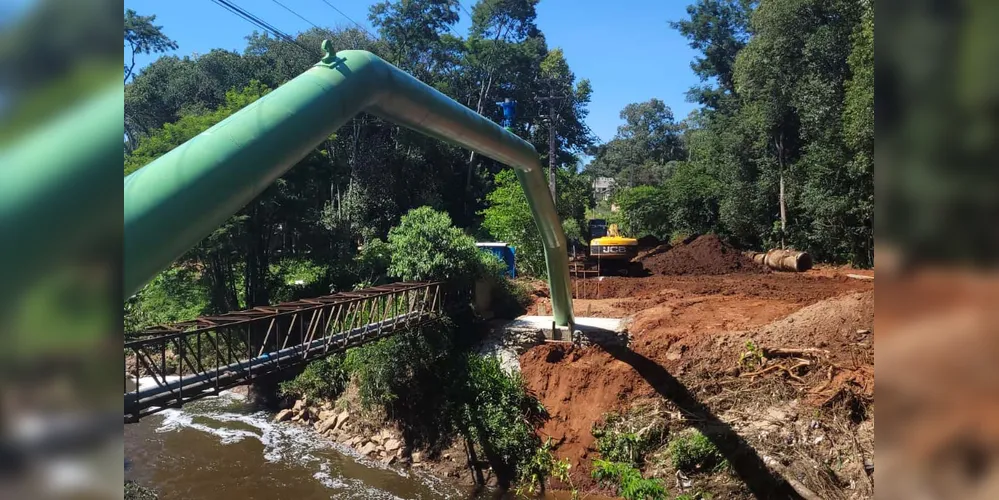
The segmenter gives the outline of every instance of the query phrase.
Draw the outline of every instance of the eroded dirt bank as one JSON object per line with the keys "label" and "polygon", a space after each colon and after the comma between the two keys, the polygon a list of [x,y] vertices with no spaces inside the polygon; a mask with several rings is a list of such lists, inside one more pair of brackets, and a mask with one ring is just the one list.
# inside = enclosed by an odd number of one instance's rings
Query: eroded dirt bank
{"label": "eroded dirt bank", "polygon": [[[629,317],[632,342],[629,349],[578,348],[557,344],[542,345],[525,352],[520,359],[525,381],[551,414],[540,433],[557,441],[557,455],[570,460],[576,485],[593,486],[590,472],[593,459],[601,457],[592,431],[611,413],[622,416],[638,408],[654,408],[669,430],[661,445],[685,428],[694,426],[712,439],[731,465],[729,472],[683,475],[653,451],[642,467],[647,476],[663,477],[672,494],[707,492],[721,498],[758,496],[790,487],[826,498],[865,498],[873,495],[873,282],[846,278],[854,269],[823,267],[804,273],[773,273],[744,268],[729,274],[655,275],[643,278],[610,278],[578,284],[577,316]],[[546,298],[538,298],[543,310]]]}

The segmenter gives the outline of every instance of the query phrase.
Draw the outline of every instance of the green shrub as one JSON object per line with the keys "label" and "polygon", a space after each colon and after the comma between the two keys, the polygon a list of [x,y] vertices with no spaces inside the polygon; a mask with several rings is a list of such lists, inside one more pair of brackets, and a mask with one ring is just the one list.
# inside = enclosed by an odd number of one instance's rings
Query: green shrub
{"label": "green shrub", "polygon": [[685,472],[700,472],[720,469],[728,465],[725,458],[711,440],[698,430],[693,428],[685,431],[671,440],[667,448],[668,454],[674,467]]}
{"label": "green shrub", "polygon": [[519,374],[507,375],[495,357],[469,354],[467,358],[467,378],[463,388],[464,402],[460,427],[469,430],[472,438],[483,446],[490,460],[513,473],[529,462],[539,447],[540,441],[534,432],[534,424],[544,411],[538,400],[527,393]]}
{"label": "green shrub", "polygon": [[549,437],[528,461],[522,465],[518,473],[518,485],[516,489],[517,494],[525,497],[543,492],[548,478],[555,478],[569,487],[571,498],[576,499],[579,495],[578,490],[574,487],[569,471],[571,466],[567,459],[557,459],[552,451],[554,441]]}
{"label": "green shrub", "polygon": [[330,271],[329,266],[318,263],[309,258],[293,257],[285,257],[269,265],[269,276],[270,302],[275,303],[288,301],[325,294],[329,292],[328,276]]}
{"label": "green shrub", "polygon": [[310,362],[298,376],[291,380],[282,382],[280,388],[281,394],[300,398],[305,396],[311,400],[323,399],[332,400],[338,397],[344,390],[349,380],[349,375],[345,367],[343,354],[339,354]]}
{"label": "green shrub", "polygon": [[493,313],[498,317],[505,318],[514,318],[525,313],[531,300],[529,291],[525,286],[510,279],[505,276],[506,264],[493,254],[481,252],[481,278],[486,280],[491,284]]}
{"label": "green shrub", "polygon": [[401,357],[406,348],[402,344],[410,339],[404,339],[401,334],[347,350],[344,366],[348,373],[356,377],[362,405],[366,408],[391,404],[397,397],[396,386],[405,382],[403,378],[407,372],[403,371],[409,359]]}
{"label": "green shrub", "polygon": [[381,283],[386,280],[391,261],[392,250],[389,244],[377,238],[366,243],[354,260],[355,273],[359,281],[366,284],[372,285]]}
{"label": "green shrub", "polygon": [[604,459],[617,462],[623,462],[633,464],[640,463],[643,450],[642,441],[637,434],[628,432],[614,432],[594,431],[593,433],[597,440],[597,447]]}
{"label": "green shrub", "polygon": [[616,486],[617,494],[627,500],[665,500],[667,496],[666,488],[660,480],[643,478],[640,471],[629,464],[604,460],[595,460],[593,464],[592,477],[602,484]]}
{"label": "green shrub", "polygon": [[388,241],[391,254],[390,275],[399,279],[420,281],[429,280],[447,281],[450,286],[470,289],[475,279],[481,274],[480,255],[474,239],[452,224],[450,217],[445,213],[436,211],[429,207],[422,207],[411,210],[402,217],[399,224],[389,231]]}
{"label": "green shrub", "polygon": [[614,199],[620,210],[614,214],[611,221],[618,223],[623,234],[627,236],[636,238],[651,235],[661,239],[670,233],[670,206],[668,194],[665,190],[652,186],[641,186],[633,188],[623,189],[615,194]]}

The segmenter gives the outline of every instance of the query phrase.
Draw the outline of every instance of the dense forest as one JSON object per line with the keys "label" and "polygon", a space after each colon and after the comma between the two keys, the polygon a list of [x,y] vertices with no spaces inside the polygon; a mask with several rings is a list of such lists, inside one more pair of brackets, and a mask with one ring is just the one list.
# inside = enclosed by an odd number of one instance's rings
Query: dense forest
{"label": "dense forest", "polygon": [[[243,53],[221,50],[185,57],[163,56],[140,70],[125,61],[124,171],[127,175],[307,69],[318,59],[320,41],[330,39],[337,50],[366,48],[471,108],[497,121],[501,110],[494,103],[508,97],[520,103],[515,132],[533,144],[547,162],[549,126],[555,129],[559,212],[568,235],[580,239],[587,215],[606,214],[635,236],[651,234],[662,238],[713,231],[748,249],[785,245],[810,251],[820,260],[872,265],[873,252],[873,3],[861,0],[700,0],[687,8],[688,16],[663,26],[680,32],[700,55],[690,64],[703,83],[687,93],[700,107],[680,121],[660,99],[626,105],[616,137],[599,145],[584,122],[592,91],[589,80],[575,76],[559,48],[550,47],[535,21],[537,0],[481,0],[471,8],[472,25],[464,36],[455,31],[460,5],[449,0],[383,1],[369,10],[377,36],[361,29],[313,28],[294,37],[294,43],[267,34],[251,33]],[[363,114],[328,138],[280,180],[126,305],[130,327],[349,288],[386,279],[381,269],[366,268],[359,248],[378,247],[402,215],[414,208],[428,205],[448,214],[456,226],[477,238],[506,240],[518,246],[522,273],[541,276],[545,271],[536,232],[523,195],[508,168],[481,156]],[[137,52],[166,52],[177,47],[151,17],[128,11],[125,16],[125,42]],[[596,204],[589,185],[596,176],[616,178],[616,189],[609,203]],[[553,118],[537,97],[551,94],[566,95]],[[609,214],[610,202],[620,209]]]}
{"label": "dense forest", "polygon": [[686,9],[690,17],[670,23],[701,53],[690,66],[703,82],[689,91],[687,97],[701,106],[680,122],[660,99],[628,105],[620,114],[624,122],[614,139],[591,150],[594,159],[584,171],[593,175],[614,177],[619,188],[612,199],[622,209],[614,215],[629,234],[663,237],[710,232],[724,235],[745,248],[788,246],[810,251],[819,260],[873,266],[874,160],[874,5],[870,0],[700,0]]}

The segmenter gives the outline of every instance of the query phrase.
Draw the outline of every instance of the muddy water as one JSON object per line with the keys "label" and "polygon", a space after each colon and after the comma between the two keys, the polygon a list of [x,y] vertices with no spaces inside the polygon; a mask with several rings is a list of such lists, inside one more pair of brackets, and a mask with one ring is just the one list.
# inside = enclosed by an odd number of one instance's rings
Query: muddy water
{"label": "muddy water", "polygon": [[495,493],[475,493],[443,482],[433,476],[407,468],[388,466],[357,456],[352,451],[321,439],[309,429],[271,422],[271,415],[248,407],[240,395],[227,393],[222,396],[190,403],[181,410],[168,410],[124,427],[126,467],[126,477],[157,491],[162,499],[329,499],[447,499],[496,498]]}

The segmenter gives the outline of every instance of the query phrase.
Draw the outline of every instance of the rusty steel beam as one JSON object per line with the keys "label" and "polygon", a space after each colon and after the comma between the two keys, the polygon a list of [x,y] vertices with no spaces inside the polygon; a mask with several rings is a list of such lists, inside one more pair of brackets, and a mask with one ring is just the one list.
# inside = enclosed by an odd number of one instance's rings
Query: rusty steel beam
{"label": "rusty steel beam", "polygon": [[[128,373],[137,387],[124,393],[126,421],[132,421],[165,407],[177,406],[261,376],[353,347],[435,320],[443,310],[441,283],[427,282],[393,284],[321,297],[322,301],[300,301],[200,318],[171,325],[161,325],[131,335],[124,345],[126,358],[133,357],[134,373]],[[150,386],[139,389],[140,376],[146,376]]]}

